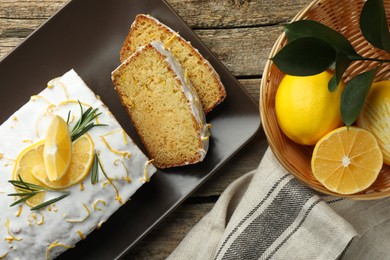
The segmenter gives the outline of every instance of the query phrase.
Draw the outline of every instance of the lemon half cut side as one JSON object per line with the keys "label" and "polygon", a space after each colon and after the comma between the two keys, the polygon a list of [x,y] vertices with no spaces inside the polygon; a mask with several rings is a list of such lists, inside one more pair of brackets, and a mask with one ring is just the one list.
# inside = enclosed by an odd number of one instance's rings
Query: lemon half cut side
{"label": "lemon half cut side", "polygon": [[377,141],[373,135],[368,131],[364,129],[356,127],[350,127],[348,128],[344,126],[332,131],[323,137],[316,145],[313,152],[311,163],[312,172],[315,178],[329,190],[339,194],[352,194],[363,191],[374,183],[378,176],[383,164],[383,156]]}

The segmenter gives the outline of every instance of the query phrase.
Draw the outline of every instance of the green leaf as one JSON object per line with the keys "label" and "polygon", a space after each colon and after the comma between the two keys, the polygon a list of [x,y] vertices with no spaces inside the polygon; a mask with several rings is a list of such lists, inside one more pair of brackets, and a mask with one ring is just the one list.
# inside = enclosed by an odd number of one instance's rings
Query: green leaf
{"label": "green leaf", "polygon": [[285,26],[285,30],[286,36],[290,42],[300,38],[309,37],[317,38],[326,42],[334,48],[338,52],[343,52],[345,55],[353,57],[358,55],[353,47],[346,37],[345,37],[340,33],[335,30],[324,25],[318,22],[310,20],[302,20],[293,22]]}
{"label": "green leaf", "polygon": [[352,62],[346,55],[340,52],[336,54],[335,74],[330,81],[329,80],[328,87],[329,91],[333,92],[337,87],[341,80],[344,73]]}
{"label": "green leaf", "polygon": [[370,43],[374,46],[390,53],[390,34],[388,28],[386,16],[384,6],[383,0],[368,0],[364,5],[360,17],[360,28],[363,35],[367,40]]}
{"label": "green leaf", "polygon": [[362,73],[356,76],[349,81],[345,87],[342,94],[340,107],[342,119],[346,126],[351,126],[355,121],[359,115],[364,105],[365,101],[375,77],[378,68]]}
{"label": "green leaf", "polygon": [[322,40],[311,37],[304,38],[300,38],[290,42],[275,55],[272,60],[279,69],[286,74],[298,76],[306,76],[318,74],[327,69],[335,60],[335,51],[329,44]]}
{"label": "green leaf", "polygon": [[328,90],[331,92],[335,91],[338,85],[336,81],[336,75],[333,75],[331,79],[329,80],[328,85]]}

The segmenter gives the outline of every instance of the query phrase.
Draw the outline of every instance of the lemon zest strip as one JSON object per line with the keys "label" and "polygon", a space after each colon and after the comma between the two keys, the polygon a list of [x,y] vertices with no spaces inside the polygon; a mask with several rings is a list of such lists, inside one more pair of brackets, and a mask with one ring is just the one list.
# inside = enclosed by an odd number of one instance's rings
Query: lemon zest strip
{"label": "lemon zest strip", "polygon": [[97,226],[98,229],[102,227],[101,226],[106,222],[104,221],[100,221]]}
{"label": "lemon zest strip", "polygon": [[5,167],[9,166],[14,165],[16,161],[16,160],[11,158],[3,157],[3,158],[8,160],[9,162],[4,164],[4,166],[7,166]]}
{"label": "lemon zest strip", "polygon": [[127,135],[126,137],[126,132],[122,129],[118,128],[120,129],[116,129],[109,132],[101,136],[105,137],[113,134],[118,132],[122,132],[124,143],[126,145],[128,144]]}
{"label": "lemon zest strip", "polygon": [[81,105],[89,107],[93,107],[92,106],[84,102],[76,100],[70,99],[63,101],[58,104],[57,107],[57,108],[64,105],[72,103],[79,104],[79,101]]}
{"label": "lemon zest strip", "polygon": [[39,131],[39,123],[42,118],[44,115],[45,114],[43,114],[39,116],[35,124],[35,133],[38,138],[40,138]]}
{"label": "lemon zest strip", "polygon": [[[56,107],[57,106],[53,104],[49,104],[51,105],[47,106],[46,111],[47,113],[53,116],[54,116],[53,111]],[[45,114],[44,114],[45,116],[47,115]]]}
{"label": "lemon zest strip", "polygon": [[24,206],[20,205],[18,210],[15,214],[16,217],[19,217],[21,215],[23,208],[23,207]]}
{"label": "lemon zest strip", "polygon": [[48,246],[46,252],[46,259],[50,259],[50,251],[55,247],[63,247],[67,249],[73,248],[75,246],[71,246],[59,243],[59,241],[57,240],[55,241]]}
{"label": "lemon zest strip", "polygon": [[165,50],[167,48],[168,46],[169,45],[170,45],[174,39],[176,39],[178,35],[178,33],[173,34],[166,42],[165,42],[163,46]]}
{"label": "lemon zest strip", "polygon": [[115,184],[113,183],[112,179],[108,177],[104,168],[100,160],[98,159],[100,167],[103,172],[103,173],[106,177],[108,182],[112,185],[116,192],[116,196],[115,198],[119,203],[123,204],[122,199],[120,196],[119,191]]}
{"label": "lemon zest strip", "polygon": [[36,214],[34,213],[29,214],[27,218],[28,221],[30,226],[32,225],[31,217],[34,220],[37,225],[42,225],[44,222],[44,215],[42,213],[38,212],[38,213],[41,217],[41,218],[39,221]]}
{"label": "lemon zest strip", "polygon": [[90,215],[90,211],[88,207],[84,202],[83,205],[87,212],[87,215],[82,219],[66,219],[67,222],[71,223],[75,223],[80,222],[80,223],[85,221]]}
{"label": "lemon zest strip", "polygon": [[5,259],[5,256],[6,258],[9,252],[5,253],[4,255],[0,255],[0,259]]}
{"label": "lemon zest strip", "polygon": [[121,129],[124,141],[124,144],[127,145],[128,144],[127,135],[126,137],[126,132],[122,129]]}
{"label": "lemon zest strip", "polygon": [[125,181],[127,181],[127,183],[131,183],[131,180],[129,176],[129,171],[128,169],[122,160],[118,159],[117,158],[114,162],[114,165],[117,166],[118,166],[118,162],[120,162],[123,166],[126,172],[126,176],[124,178]]}
{"label": "lemon zest strip", "polygon": [[153,159],[149,160],[145,163],[145,166],[143,176],[140,180],[142,183],[146,183],[150,181],[149,170],[149,165],[155,160]]}
{"label": "lemon zest strip", "polygon": [[85,236],[80,230],[77,230],[77,232],[81,239],[85,240],[86,237]]}
{"label": "lemon zest strip", "polygon": [[44,97],[39,95],[32,95],[30,99],[30,100],[34,102],[35,101],[39,99],[40,99],[46,102],[46,103],[51,104],[51,101]]}
{"label": "lemon zest strip", "polygon": [[95,201],[93,205],[94,210],[97,211],[101,211],[103,210],[96,205],[99,203],[100,203],[104,205],[105,207],[106,205],[106,201],[100,199],[96,201]]}
{"label": "lemon zest strip", "polygon": [[50,90],[51,89],[56,86],[55,83],[58,83],[62,88],[64,92],[66,99],[67,100],[69,99],[67,90],[65,85],[62,84],[58,79],[59,78],[56,78],[48,82],[47,86]]}
{"label": "lemon zest strip", "polygon": [[131,157],[131,153],[130,153],[126,151],[119,151],[111,147],[109,143],[107,141],[104,136],[100,136],[100,137],[102,141],[107,147],[110,151],[114,153],[122,156],[123,157],[129,158]]}
{"label": "lemon zest strip", "polygon": [[[89,108],[89,107],[93,107],[87,103],[79,101],[79,100],[68,99],[68,100],[63,101],[58,104],[57,107],[57,108],[64,105],[72,103],[79,104],[80,102],[80,104]],[[98,116],[97,118],[96,116],[95,121],[98,125],[99,123]],[[74,120],[74,116],[73,115],[72,121]]]}
{"label": "lemon zest strip", "polygon": [[49,205],[48,210],[49,211],[57,212],[58,210],[55,206],[55,204],[51,204],[53,205]]}
{"label": "lemon zest strip", "polygon": [[11,234],[9,224],[10,226],[10,222],[9,218],[7,218],[5,224],[6,229],[7,227],[7,232],[10,237],[5,238],[5,240],[9,241],[7,242],[12,242],[13,240],[20,241],[22,240],[22,238],[18,238]]}

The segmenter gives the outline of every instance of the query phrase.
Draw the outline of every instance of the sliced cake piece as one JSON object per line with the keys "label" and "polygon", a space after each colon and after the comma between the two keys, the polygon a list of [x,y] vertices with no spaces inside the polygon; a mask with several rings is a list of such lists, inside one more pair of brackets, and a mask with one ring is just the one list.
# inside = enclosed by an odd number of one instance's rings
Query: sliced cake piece
{"label": "sliced cake piece", "polygon": [[142,47],[120,65],[112,74],[113,83],[123,105],[126,109],[147,151],[155,166],[162,168],[192,164],[202,161],[207,151],[209,134],[208,126],[205,121],[205,117],[198,96],[184,76],[181,66],[169,51],[165,50],[161,42],[153,42]]}
{"label": "sliced cake piece", "polygon": [[154,18],[148,15],[140,14],[136,18],[124,43],[120,53],[121,61],[122,62],[136,51],[140,47],[154,41],[159,41],[164,43],[164,47],[168,49],[176,57],[183,68],[188,70],[188,76],[198,95],[201,101],[203,109],[206,114],[209,112],[225,99],[226,92],[218,74],[210,64],[192,45],[171,29]]}

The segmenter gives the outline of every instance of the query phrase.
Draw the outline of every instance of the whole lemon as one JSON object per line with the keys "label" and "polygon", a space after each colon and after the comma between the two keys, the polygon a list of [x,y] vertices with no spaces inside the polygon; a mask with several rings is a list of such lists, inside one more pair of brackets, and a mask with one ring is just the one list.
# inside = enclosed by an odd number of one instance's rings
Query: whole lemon
{"label": "whole lemon", "polygon": [[324,135],[342,125],[342,121],[340,113],[340,100],[343,87],[342,83],[332,93],[328,89],[328,82],[333,75],[330,71],[326,71],[312,76],[298,76],[286,75],[282,80],[277,90],[275,102],[276,115],[280,127],[284,134],[292,140],[297,143],[305,145],[314,145]]}
{"label": "whole lemon", "polygon": [[384,163],[390,165],[390,81],[387,80],[374,83],[371,87],[370,91],[367,97],[364,107],[357,120],[357,125],[371,132],[375,136],[382,151],[383,155]]}

